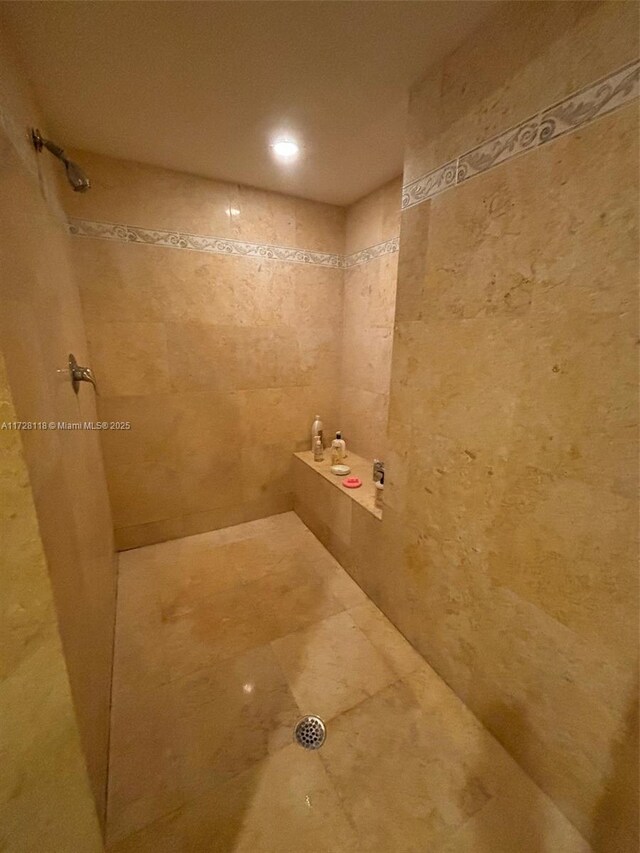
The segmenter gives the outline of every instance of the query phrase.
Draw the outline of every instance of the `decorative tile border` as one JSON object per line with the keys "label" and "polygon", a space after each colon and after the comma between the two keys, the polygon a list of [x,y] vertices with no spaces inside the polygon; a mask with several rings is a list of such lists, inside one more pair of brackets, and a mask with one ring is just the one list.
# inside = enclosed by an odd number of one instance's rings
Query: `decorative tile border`
{"label": "decorative tile border", "polygon": [[95,238],[128,243],[136,243],[162,247],[251,258],[265,259],[343,269],[366,263],[382,256],[398,251],[399,245],[398,237],[346,256],[287,247],[253,243],[224,238],[158,229],[150,229],[122,224],[74,219],[68,221],[68,233],[74,236]]}
{"label": "decorative tile border", "polygon": [[454,185],[456,180],[456,171],[457,161],[454,160],[403,187],[402,192],[402,209],[407,208],[423,202]]}
{"label": "decorative tile border", "polygon": [[397,252],[399,249],[399,236],[376,245],[345,256],[342,259],[341,267],[346,269],[369,262],[383,256]]}
{"label": "decorative tile border", "polygon": [[545,143],[609,113],[626,104],[638,95],[640,78],[640,61],[635,61],[606,78],[581,90],[542,112],[540,116],[540,144]]}
{"label": "decorative tile border", "polygon": [[537,116],[513,128],[459,157],[456,173],[456,182],[459,183],[475,175],[485,171],[537,145],[539,133],[539,122]]}
{"label": "decorative tile border", "polygon": [[442,192],[515,157],[586,125],[627,104],[638,97],[640,89],[640,60],[636,60],[622,68],[569,96],[504,132],[486,141],[452,161],[403,187],[402,209],[410,208]]}
{"label": "decorative tile border", "polygon": [[73,219],[68,222],[68,230],[71,235],[111,240],[121,242],[147,244],[161,247],[261,259],[267,259],[335,268],[342,268],[343,259],[342,255],[318,252],[295,248],[253,243],[212,236],[190,234],[186,232],[144,228],[120,224]]}

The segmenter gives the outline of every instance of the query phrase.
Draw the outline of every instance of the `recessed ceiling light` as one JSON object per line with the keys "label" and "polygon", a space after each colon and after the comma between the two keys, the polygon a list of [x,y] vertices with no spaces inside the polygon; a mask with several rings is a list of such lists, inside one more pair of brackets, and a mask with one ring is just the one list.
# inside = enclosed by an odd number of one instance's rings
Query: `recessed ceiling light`
{"label": "recessed ceiling light", "polygon": [[278,159],[285,161],[291,161],[297,159],[299,152],[299,147],[297,143],[291,139],[284,139],[284,138],[275,141],[271,146],[274,154]]}

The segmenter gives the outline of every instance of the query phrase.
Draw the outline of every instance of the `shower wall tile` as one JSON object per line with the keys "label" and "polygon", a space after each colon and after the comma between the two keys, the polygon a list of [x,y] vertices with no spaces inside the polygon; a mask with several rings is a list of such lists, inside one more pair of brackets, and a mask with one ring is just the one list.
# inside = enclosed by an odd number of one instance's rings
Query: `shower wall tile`
{"label": "shower wall tile", "polygon": [[[393,250],[360,264],[347,267],[344,272],[343,333],[341,356],[340,425],[347,443],[357,453],[368,458],[384,458],[393,329],[398,254],[395,242]],[[400,231],[401,181],[397,178],[347,209],[346,235],[346,257],[352,256],[364,249],[397,240]]]}
{"label": "shower wall tile", "polygon": [[344,250],[344,239],[346,214],[343,208],[302,199],[295,199],[296,236],[294,245],[318,251],[342,254]]}
{"label": "shower wall tile", "polygon": [[87,151],[73,151],[70,155],[80,162],[91,177],[93,192],[78,199],[79,193],[64,201],[69,218],[109,223],[124,223],[134,227],[201,234],[248,242],[312,250],[327,253],[343,253],[344,215],[342,208],[242,186],[107,157]]}
{"label": "shower wall tile", "polygon": [[[518,6],[522,14],[517,17],[507,3],[479,27],[476,38],[467,40],[411,91],[405,160],[404,183],[409,184],[511,127],[516,127],[529,117],[638,58],[636,10],[633,3],[618,4],[573,2],[557,4],[551,15],[544,4],[529,2]],[[493,61],[487,62],[487,47],[490,43]]]}
{"label": "shower wall tile", "polygon": [[[4,845],[15,850],[101,848],[92,805],[85,796],[87,771],[101,821],[105,811],[116,571],[111,516],[98,434],[88,430],[30,429],[18,434],[27,467],[20,478],[32,495],[37,521],[34,542],[41,542],[42,556],[26,565],[15,564],[27,579],[34,572],[32,593],[20,602],[7,587],[6,613],[23,613],[26,620],[40,595],[53,599],[57,624],[46,645],[39,647],[35,627],[27,658],[3,684],[10,694],[2,698],[2,707],[17,709],[15,741],[26,746],[25,751],[1,750],[11,757],[11,769],[2,768],[12,799],[0,818]],[[6,420],[83,423],[97,420],[93,388],[85,385],[76,396],[69,381],[68,356],[73,351],[81,364],[90,363],[77,281],[70,255],[70,245],[56,187],[57,162],[35,156],[24,128],[43,124],[23,74],[12,64],[10,48],[3,43],[0,47],[0,143],[3,165],[0,175],[0,305],[0,342],[16,415]],[[21,516],[9,495],[0,502],[12,511],[11,528]],[[77,750],[78,730],[84,755]],[[49,576],[42,587],[41,569]],[[14,726],[13,711],[5,721]],[[13,561],[0,560],[8,570]],[[47,838],[37,834],[47,827]],[[25,517],[33,519],[33,506]],[[43,820],[32,820],[36,811]]]}
{"label": "shower wall tile", "polygon": [[[56,615],[50,579],[19,431],[3,430],[0,434],[0,513],[3,616],[0,632],[2,663],[0,670],[0,701],[2,705],[2,726],[0,730],[0,746],[3,756],[3,782],[0,809],[4,845],[7,850],[43,850],[54,845],[60,849],[103,850],[101,834],[86,769]],[[18,418],[10,392],[3,356],[0,352],[0,412],[4,421],[12,422]]]}
{"label": "shower wall tile", "polygon": [[[320,411],[329,434],[337,428],[343,285],[343,269],[254,257],[171,250],[159,245],[73,238],[72,243],[89,337],[90,360],[100,387],[99,409],[101,420],[131,422],[131,430],[103,433],[102,443],[119,547],[129,547],[235,523],[291,509],[292,500],[288,474],[292,452],[307,448],[312,417]],[[207,234],[341,255],[343,251],[345,210],[244,187],[226,185],[79,152],[77,156],[94,180],[93,191],[80,203],[67,193],[69,215]],[[229,209],[226,231],[222,208]]]}
{"label": "shower wall tile", "polygon": [[[637,455],[638,371],[633,342],[638,320],[638,118],[636,104],[617,102],[617,109],[534,148],[524,146],[493,170],[477,157],[456,187],[402,212],[390,397],[385,505],[381,525],[354,511],[351,518],[351,549],[345,565],[361,586],[596,849],[637,850],[637,634],[638,630]],[[634,4],[527,4],[504,4],[412,93],[404,182],[412,182],[465,152],[484,144],[594,81],[611,75],[638,56],[638,7]],[[578,97],[572,116],[624,95],[621,88],[601,86]],[[354,301],[365,303],[363,277],[351,293]],[[362,359],[353,356],[356,377],[363,375]],[[487,62],[487,44],[501,61]],[[492,141],[489,159],[503,156]],[[566,127],[555,110],[556,129]]]}
{"label": "shower wall tile", "polygon": [[167,337],[164,325],[160,323],[128,322],[123,317],[123,321],[104,323],[89,321],[87,325],[87,336],[93,362],[92,367],[100,379],[99,392],[107,397],[167,393],[170,387]]}
{"label": "shower wall tile", "polygon": [[107,157],[88,151],[69,152],[71,157],[78,160],[91,178],[92,192],[79,199],[80,194],[65,194],[64,203],[68,216],[107,222],[124,222],[136,226],[172,230],[182,230],[192,233],[208,233],[223,237],[241,239],[238,221],[241,215],[231,212],[239,207],[236,202],[237,189],[235,185]]}
{"label": "shower wall tile", "polygon": [[399,178],[391,181],[371,193],[349,207],[346,214],[345,245],[344,251],[348,255],[379,244],[398,236],[400,228],[400,207],[401,181]]}

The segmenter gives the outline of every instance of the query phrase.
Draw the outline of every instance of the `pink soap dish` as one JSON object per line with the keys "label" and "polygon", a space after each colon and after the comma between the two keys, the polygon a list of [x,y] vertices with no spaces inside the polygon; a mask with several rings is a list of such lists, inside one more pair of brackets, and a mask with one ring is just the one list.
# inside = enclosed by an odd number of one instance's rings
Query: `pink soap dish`
{"label": "pink soap dish", "polygon": [[348,477],[342,481],[342,485],[346,488],[353,489],[358,488],[362,485],[362,481],[356,477]]}

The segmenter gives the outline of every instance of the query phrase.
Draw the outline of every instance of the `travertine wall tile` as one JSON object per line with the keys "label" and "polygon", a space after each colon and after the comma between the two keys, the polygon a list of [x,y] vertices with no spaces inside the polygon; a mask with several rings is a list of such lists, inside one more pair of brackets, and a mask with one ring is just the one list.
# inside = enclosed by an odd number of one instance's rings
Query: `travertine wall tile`
{"label": "travertine wall tile", "polygon": [[[310,426],[317,411],[322,415],[329,436],[337,427],[343,285],[343,269],[251,257],[174,250],[160,246],[74,238],[74,256],[88,328],[90,358],[100,385],[99,412],[102,420],[131,422],[131,430],[103,433],[103,447],[118,544],[128,547],[239,522],[292,508],[291,487],[287,481],[292,452],[308,447]],[[295,246],[327,253],[344,252],[344,210],[249,188],[232,186],[79,152],[77,156],[94,181],[92,192],[81,201],[65,196],[70,216],[231,237],[255,243]]]}
{"label": "travertine wall tile", "polygon": [[[99,824],[88,778],[57,624],[52,592],[28,473],[19,431],[1,430],[0,435],[0,566],[2,573],[2,618],[0,622],[1,665],[0,670],[0,704],[2,711],[0,729],[0,746],[3,756],[2,780],[0,784],[0,813],[3,847],[10,853],[50,848],[99,852],[103,849]],[[3,358],[0,352],[0,418],[9,423],[17,420]]]}
{"label": "travertine wall tile", "polygon": [[[386,451],[386,432],[398,256],[396,251],[347,268],[344,274],[343,327],[340,378],[340,427],[348,444],[358,453],[368,458],[384,458]],[[400,225],[401,183],[399,179],[390,182],[353,205],[347,210],[346,229],[346,251],[348,255],[398,237]]]}
{"label": "travertine wall tile", "polygon": [[[516,125],[571,93],[637,58],[638,7],[636,3],[623,1],[617,4],[573,2],[550,4],[532,2],[505,3],[476,30],[474,37],[467,40],[423,81],[414,87],[410,101],[404,183],[414,181],[491,137]],[[486,60],[490,44],[491,61]]]}
{"label": "travertine wall tile", "polygon": [[[485,172],[403,212],[391,384],[385,510],[378,536],[353,515],[350,538],[358,557],[348,566],[354,577],[597,849],[637,850],[637,633],[638,629],[637,454],[638,370],[633,348],[638,319],[638,120],[636,104],[629,104],[585,126]],[[637,5],[588,4],[505,4],[413,93],[405,179],[413,179],[583,85],[615,70],[638,54]],[[497,61],[486,62],[488,42]]]}
{"label": "travertine wall tile", "polygon": [[[17,724],[31,703],[30,691],[37,710],[30,722],[25,722],[24,736],[37,734],[30,760],[56,770],[60,790],[38,791],[37,771],[8,789],[32,797],[31,826],[23,825],[11,849],[44,849],[47,845],[70,850],[74,845],[64,833],[57,837],[39,837],[50,818],[58,833],[56,809],[78,815],[70,798],[64,805],[58,799],[68,773],[71,787],[76,786],[81,765],[72,743],[64,667],[66,663],[86,763],[100,818],[104,819],[113,633],[115,613],[115,560],[111,518],[99,440],[97,432],[30,429],[20,432],[66,661],[57,660],[58,648],[50,646],[25,666],[13,685]],[[0,52],[0,144],[3,167],[0,173],[0,195],[5,202],[0,209],[0,339],[17,420],[50,423],[96,421],[94,390],[86,384],[78,395],[73,393],[68,370],[68,355],[73,352],[81,364],[90,363],[78,289],[69,254],[69,242],[56,187],[59,164],[34,152],[24,128],[41,125],[41,118],[22,72],[12,60],[10,48],[3,43]],[[48,741],[60,735],[60,750]],[[84,808],[81,792],[76,788],[79,809]],[[42,696],[51,687],[51,705]],[[33,821],[33,815],[41,809],[43,820]],[[86,836],[78,835],[78,850]]]}

